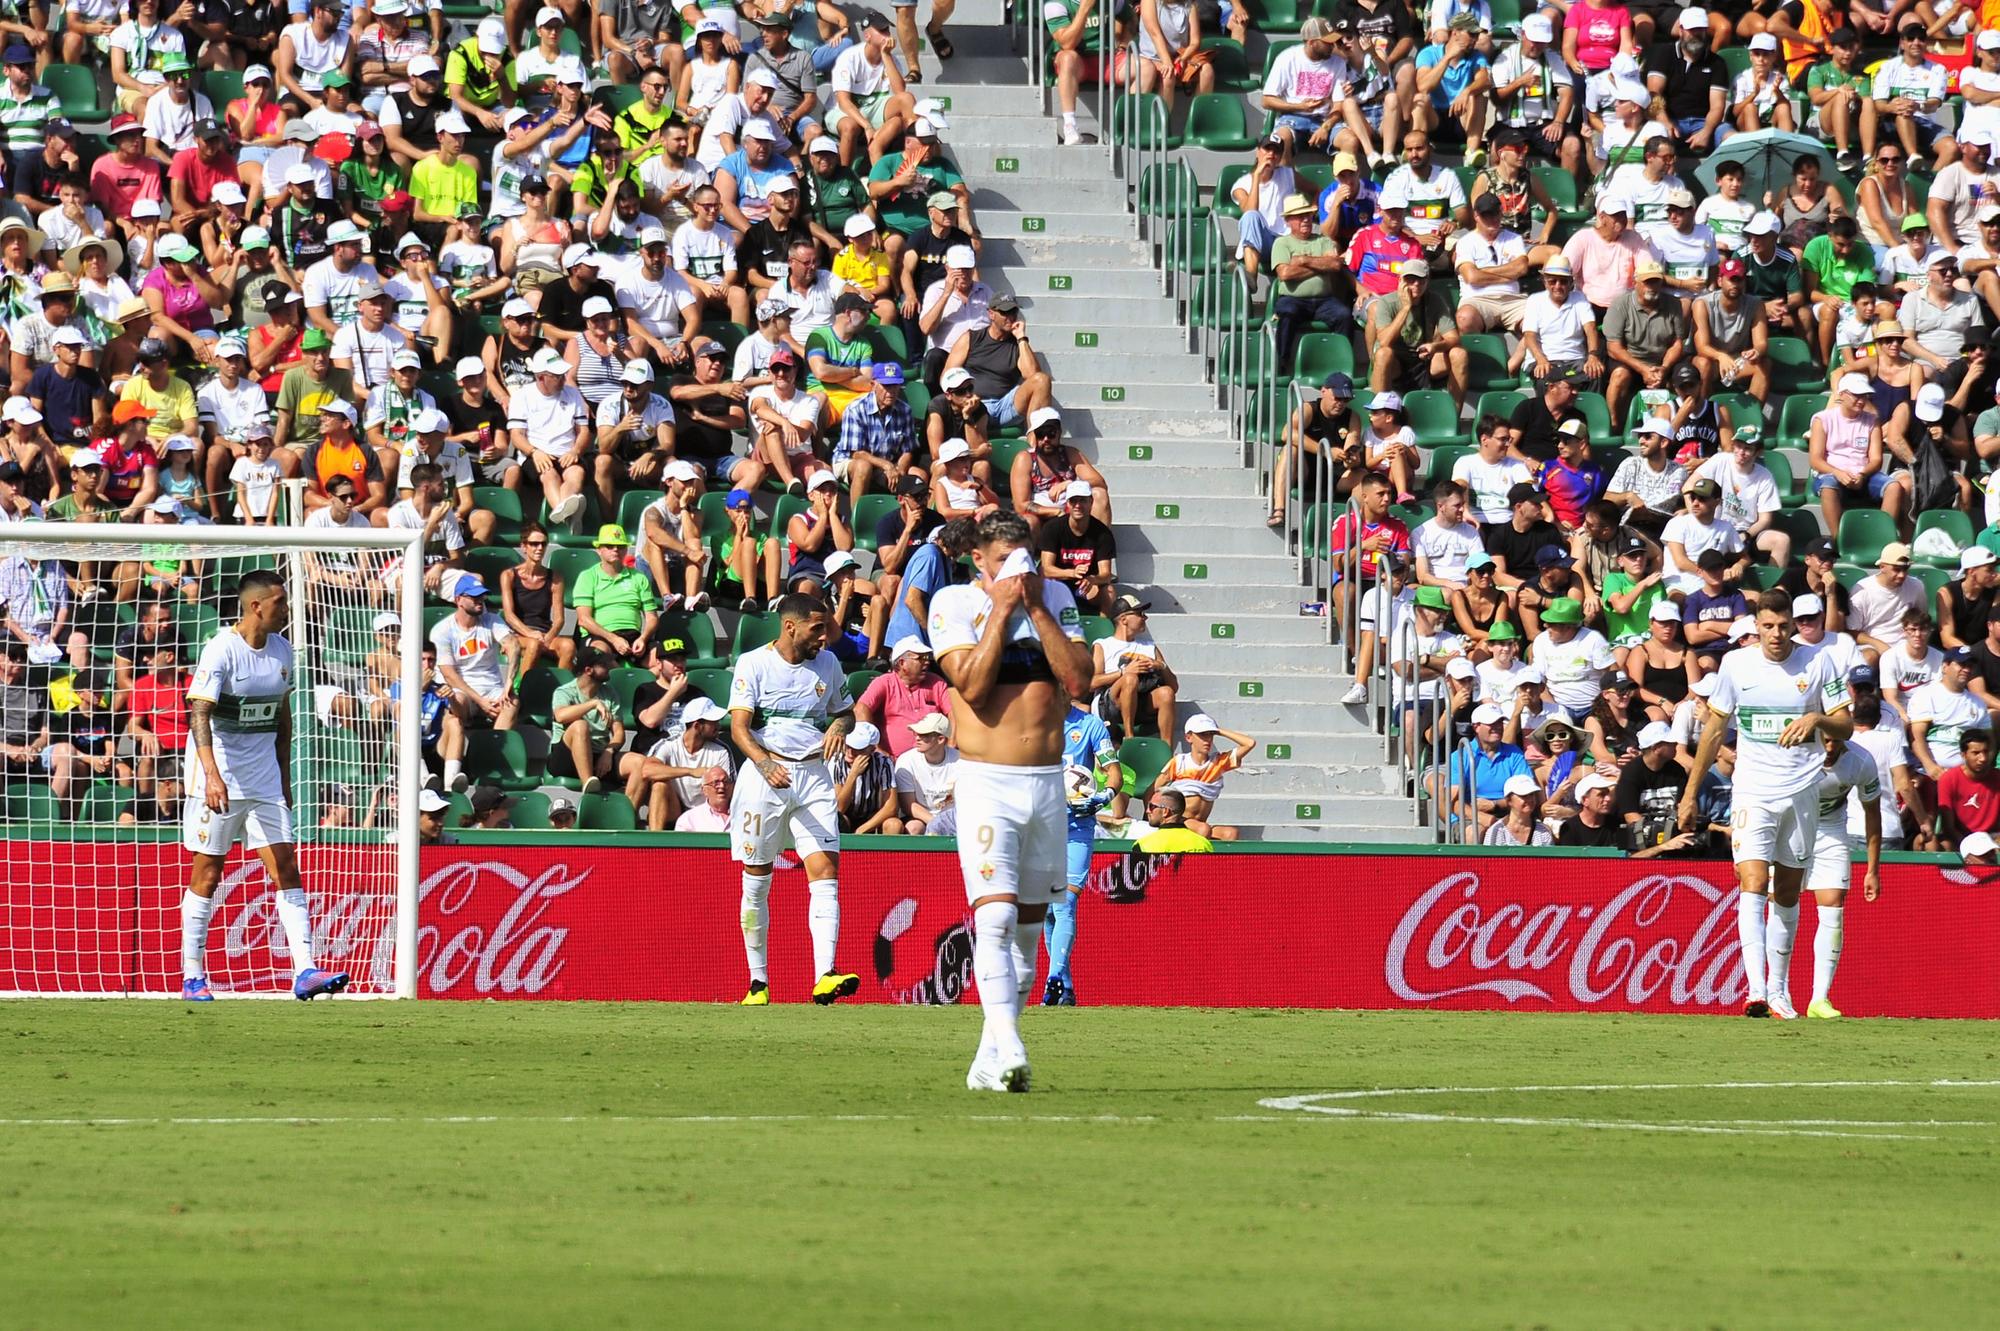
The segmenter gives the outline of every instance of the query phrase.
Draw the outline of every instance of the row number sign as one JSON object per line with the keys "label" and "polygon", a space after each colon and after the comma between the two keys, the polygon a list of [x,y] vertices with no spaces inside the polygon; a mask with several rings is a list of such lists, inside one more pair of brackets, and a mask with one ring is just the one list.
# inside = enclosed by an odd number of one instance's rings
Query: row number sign
{"label": "row number sign", "polygon": [[1178,520],[1180,516],[1180,505],[1172,503],[1161,503],[1156,505],[1156,519],[1166,521]]}
{"label": "row number sign", "polygon": [[1129,446],[1129,456],[1131,461],[1150,461],[1153,457],[1153,449],[1151,445],[1136,444]]}
{"label": "row number sign", "polygon": [[1295,806],[1295,817],[1297,821],[1306,822],[1317,822],[1322,818],[1321,805],[1314,803],[1300,803]]}
{"label": "row number sign", "polygon": [[1105,385],[1100,388],[1100,401],[1108,403],[1123,403],[1126,399],[1126,391],[1123,385]]}
{"label": "row number sign", "polygon": [[1099,343],[1099,335],[1092,331],[1077,331],[1074,336],[1075,345],[1079,348],[1096,348]]}
{"label": "row number sign", "polygon": [[1269,759],[1278,761],[1289,760],[1292,756],[1292,746],[1287,743],[1271,743],[1266,746],[1267,755]]}
{"label": "row number sign", "polygon": [[1235,624],[1226,622],[1219,622],[1211,624],[1211,638],[1219,640],[1231,640],[1235,638]]}
{"label": "row number sign", "polygon": [[1037,234],[1046,232],[1046,218],[1039,216],[1023,216],[1022,221],[1022,230],[1025,233]]}
{"label": "row number sign", "polygon": [[1048,279],[1048,290],[1058,292],[1065,292],[1073,290],[1073,276],[1068,274],[1051,274]]}
{"label": "row number sign", "polygon": [[997,157],[994,163],[994,170],[998,173],[1017,173],[1020,168],[1019,159],[1012,157]]}
{"label": "row number sign", "polygon": [[1208,566],[1204,563],[1188,563],[1184,565],[1183,577],[1187,580],[1206,580],[1208,576]]}

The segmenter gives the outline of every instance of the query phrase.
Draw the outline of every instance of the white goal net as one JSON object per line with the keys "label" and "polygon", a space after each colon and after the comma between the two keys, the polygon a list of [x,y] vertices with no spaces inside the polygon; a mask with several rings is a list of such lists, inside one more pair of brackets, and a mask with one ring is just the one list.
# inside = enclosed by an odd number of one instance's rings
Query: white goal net
{"label": "white goal net", "polygon": [[[290,604],[284,633],[293,650],[286,759],[297,856],[311,912],[315,966],[352,974],[351,994],[411,995],[415,977],[416,807],[421,769],[418,686],[424,611],[419,560],[410,558],[413,533],[331,528],[230,528],[184,525],[149,512],[146,526],[0,523],[0,833],[8,866],[0,893],[0,993],[14,995],[178,995],[182,980],[180,904],[194,860],[183,844],[183,810],[190,770],[188,685],[205,643],[238,620],[238,583],[253,569],[282,578]],[[236,845],[226,861],[206,954],[208,981],[217,995],[289,994],[294,970],[272,883],[258,856]]]}

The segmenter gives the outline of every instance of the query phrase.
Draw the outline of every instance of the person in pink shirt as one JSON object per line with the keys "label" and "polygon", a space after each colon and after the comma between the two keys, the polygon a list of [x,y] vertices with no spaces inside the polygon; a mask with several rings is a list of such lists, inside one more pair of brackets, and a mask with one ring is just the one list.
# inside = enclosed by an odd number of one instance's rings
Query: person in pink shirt
{"label": "person in pink shirt", "polygon": [[1638,48],[1631,13],[1623,4],[1595,5],[1580,0],[1570,6],[1564,19],[1563,50],[1565,62],[1578,77],[1604,72],[1616,55],[1636,53]]}
{"label": "person in pink shirt", "polygon": [[130,220],[132,204],[141,199],[163,200],[163,166],[145,155],[142,125],[137,119],[121,113],[111,119],[106,133],[113,151],[98,158],[90,168],[91,198],[105,217],[120,227],[128,240],[132,232]]}
{"label": "person in pink shirt", "polygon": [[1630,205],[1616,193],[1600,202],[1594,228],[1577,232],[1564,247],[1564,256],[1573,268],[1578,289],[1595,308],[1600,325],[1613,300],[1633,289],[1635,264],[1641,256],[1654,256],[1651,247],[1630,225]]}
{"label": "person in pink shirt", "polygon": [[1888,486],[1881,424],[1873,407],[1872,384],[1865,374],[1847,373],[1838,380],[1832,404],[1810,418],[1808,460],[1813,471],[1812,492],[1818,499],[1829,531],[1839,531],[1841,515],[1849,507],[1878,507]]}
{"label": "person in pink shirt", "polygon": [[950,715],[950,688],[941,676],[931,669],[932,655],[927,643],[915,634],[900,639],[893,647],[892,671],[873,680],[857,701],[856,720],[877,725],[883,733],[885,745],[892,757],[899,757],[917,743],[910,726],[930,714]]}

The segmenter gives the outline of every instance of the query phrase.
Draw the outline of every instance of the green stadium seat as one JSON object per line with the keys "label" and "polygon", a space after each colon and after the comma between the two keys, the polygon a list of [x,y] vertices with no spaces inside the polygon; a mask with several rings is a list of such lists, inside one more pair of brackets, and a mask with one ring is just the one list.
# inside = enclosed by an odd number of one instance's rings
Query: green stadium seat
{"label": "green stadium seat", "polygon": [[1529,394],[1519,391],[1490,390],[1480,394],[1475,403],[1471,424],[1471,428],[1476,432],[1478,421],[1491,414],[1503,421],[1510,419],[1513,412],[1519,405],[1528,400]]}
{"label": "green stadium seat", "polygon": [[1836,543],[1839,560],[1872,570],[1884,546],[1899,539],[1895,521],[1882,511],[1873,509],[1850,509],[1842,513]]}
{"label": "green stadium seat", "polygon": [[503,571],[520,563],[521,557],[517,549],[500,546],[496,547],[477,547],[466,552],[462,559],[462,565],[467,571],[478,574],[494,594],[494,603],[497,608],[500,575]]}
{"label": "green stadium seat", "polygon": [[1198,208],[1185,227],[1177,218],[1169,220],[1166,243],[1166,262],[1176,271],[1190,273],[1203,271],[1217,244],[1215,234],[1208,221],[1209,210],[1205,205]]}
{"label": "green stadium seat", "polygon": [[1125,777],[1124,788],[1128,793],[1137,793],[1149,789],[1171,756],[1171,745],[1163,739],[1135,737],[1124,742],[1119,749],[1119,761]]}
{"label": "green stadium seat", "polygon": [[857,547],[871,551],[878,550],[876,530],[883,517],[897,510],[898,502],[895,495],[871,491],[855,503],[852,518],[852,527]]}
{"label": "green stadium seat", "polygon": [[1149,150],[1157,147],[1168,150],[1178,147],[1178,139],[1164,128],[1169,123],[1164,104],[1154,92],[1115,96],[1112,107],[1112,140],[1121,146]]}
{"label": "green stadium seat", "polygon": [[234,69],[208,69],[201,74],[201,90],[208,96],[217,115],[221,116],[231,102],[243,97],[243,73]]}
{"label": "green stadium seat", "polygon": [[779,629],[779,618],[774,612],[754,615],[744,615],[740,618],[732,641],[733,655],[738,658],[747,652],[768,644],[776,639]]}
{"label": "green stadium seat", "polygon": [[635,724],[634,701],[638,689],[653,678],[651,671],[642,667],[630,666],[620,666],[612,670],[606,682],[609,690],[617,701],[620,718],[628,726]]}
{"label": "green stadium seat", "polygon": [[528,755],[524,737],[519,731],[475,731],[467,733],[464,769],[472,782],[494,784],[511,791],[532,789],[539,783]]}
{"label": "green stadium seat", "polygon": [[1771,369],[1773,393],[1786,395],[1804,392],[1825,382],[1825,373],[1814,361],[1811,348],[1802,339],[1790,337],[1773,337],[1768,340],[1768,356]]}
{"label": "green stadium seat", "polygon": [[1345,373],[1352,377],[1355,371],[1355,356],[1351,338],[1344,333],[1307,333],[1299,339],[1294,356],[1294,377],[1316,390],[1327,375],[1336,372]]}
{"label": "green stadium seat", "polygon": [[632,805],[621,791],[581,796],[577,825],[579,829],[591,831],[636,831],[640,824]]}
{"label": "green stadium seat", "polygon": [[1531,168],[1531,175],[1542,184],[1550,200],[1556,207],[1558,218],[1565,222],[1576,223],[1589,219],[1591,212],[1581,206],[1575,176],[1557,165],[1538,165]]}
{"label": "green stadium seat", "polygon": [[1228,218],[1240,218],[1243,209],[1234,201],[1231,192],[1235,183],[1250,172],[1251,166],[1246,163],[1233,163],[1222,168],[1218,175],[1211,202],[1213,212]]}
{"label": "green stadium seat", "polygon": [[1470,435],[1461,427],[1458,407],[1448,391],[1438,389],[1425,389],[1403,394],[1403,402],[1418,443],[1427,447],[1467,443]]}
{"label": "green stadium seat", "polygon": [[552,723],[552,695],[556,689],[573,678],[572,673],[554,666],[538,665],[521,676],[517,690],[522,721],[546,728]]}
{"label": "green stadium seat", "polygon": [[[1182,138],[1186,145],[1220,151],[1247,151],[1252,145],[1251,129],[1247,122],[1243,99],[1234,92],[1217,92],[1197,95],[1191,102]],[[1241,50],[1230,43],[1228,49],[1235,50],[1240,59]]]}
{"label": "green stadium seat", "polygon": [[566,590],[566,604],[573,604],[573,592],[581,575],[589,569],[597,566],[599,561],[595,550],[587,548],[565,548],[552,546],[548,553],[550,567],[564,577]]}
{"label": "green stadium seat", "polygon": [[1226,258],[1216,284],[1220,293],[1211,307],[1207,289],[1209,283],[1205,277],[1195,276],[1191,286],[1189,320],[1192,325],[1236,329],[1247,328],[1252,322],[1250,308],[1234,268],[1234,261],[1232,256]]}
{"label": "green stadium seat", "polygon": [[728,668],[708,668],[704,669],[689,669],[688,674],[690,687],[719,705],[726,707],[733,680],[733,671]]}
{"label": "green stadium seat", "polygon": [[1620,437],[1615,429],[1606,399],[1600,393],[1584,392],[1577,395],[1575,406],[1584,417],[1592,443],[1608,443]]}
{"label": "green stadium seat", "polygon": [[1110,618],[1098,615],[1092,615],[1083,617],[1082,624],[1086,645],[1093,644],[1101,639],[1111,636],[1115,629],[1115,624]]}
{"label": "green stadium seat", "polygon": [[1775,443],[1787,447],[1806,449],[1809,445],[1811,418],[1826,406],[1827,399],[1824,394],[1799,393],[1786,398],[1779,412]]}
{"label": "green stadium seat", "polygon": [[[62,105],[63,113],[74,121],[95,121],[105,119],[110,111],[101,99],[95,70],[86,66],[55,62],[48,65],[41,71],[38,81],[49,88]],[[222,108],[219,102],[216,108],[219,112]]]}
{"label": "green stadium seat", "polygon": [[[641,516],[646,507],[663,497],[665,491],[652,489],[636,489],[624,493],[620,498],[617,520],[633,538],[636,543],[639,539],[642,527]],[[726,490],[722,494],[726,500]]]}
{"label": "green stadium seat", "polygon": [[1763,418],[1763,403],[1745,393],[1718,393],[1710,398],[1728,414],[1732,428],[1748,424],[1761,424]]}
{"label": "green stadium seat", "polygon": [[846,673],[846,682],[851,698],[858,700],[868,687],[886,671],[861,669]]}
{"label": "green stadium seat", "polygon": [[[1920,536],[1929,530],[1941,530],[1948,534],[1961,551],[1976,544],[1977,537],[1971,518],[1965,513],[1956,509],[1927,511],[1919,516],[1915,526],[1915,535]],[[1956,569],[1957,560],[1955,556],[1947,558],[1935,558],[1924,561],[1936,566]]]}
{"label": "green stadium seat", "polygon": [[[1781,501],[1786,507],[1796,507],[1808,501],[1811,472],[1807,453],[1803,450],[1788,448],[1766,448],[1765,455],[1768,465],[1780,483]],[[1789,486],[1778,474],[1776,463],[1784,463],[1789,475]]]}
{"label": "green stadium seat", "polygon": [[[1266,361],[1269,354],[1262,329],[1227,333],[1219,350],[1216,368],[1216,382],[1235,387],[1255,387],[1265,383]],[[1274,372],[1275,383],[1282,387],[1290,378],[1281,372]]]}
{"label": "green stadium seat", "polygon": [[992,452],[991,463],[993,474],[993,487],[1003,498],[1011,494],[1010,479],[1015,461],[1030,445],[1025,439],[993,439],[991,443]]}
{"label": "green stadium seat", "polygon": [[[1231,38],[1218,35],[1203,38],[1200,49],[1209,53],[1215,76],[1215,86],[1221,93],[1238,94],[1254,91],[1261,86],[1261,81],[1251,68],[1244,47]],[[1196,144],[1191,133],[1184,133],[1184,143]],[[1242,110],[1242,99],[1237,97],[1237,107]]]}
{"label": "green stadium seat", "polygon": [[1790,496],[1798,494],[1803,490],[1802,480],[1794,474],[1790,459],[1784,452],[1766,449],[1763,456],[1763,464],[1771,473],[1782,503],[1793,507],[1798,501]]}
{"label": "green stadium seat", "polygon": [[514,830],[544,830],[550,827],[549,812],[550,798],[540,791],[530,791],[518,795],[508,821]]}
{"label": "green stadium seat", "polygon": [[1476,392],[1517,389],[1522,385],[1521,375],[1507,371],[1507,344],[1502,336],[1488,333],[1461,335],[1461,345],[1468,352],[1469,370],[1469,387]]}
{"label": "green stadium seat", "polygon": [[1428,487],[1450,479],[1452,468],[1458,459],[1477,451],[1474,444],[1449,444],[1436,446],[1429,451],[1428,469],[1423,483]]}
{"label": "green stadium seat", "polygon": [[1182,160],[1176,159],[1166,163],[1147,166],[1141,174],[1137,205],[1146,216],[1173,217],[1206,213],[1199,203],[1199,182],[1193,171]]}
{"label": "green stadium seat", "polygon": [[595,91],[594,100],[615,116],[641,100],[640,89],[634,84],[605,83]]}
{"label": "green stadium seat", "polygon": [[1773,516],[1773,527],[1783,531],[1791,537],[1794,559],[1801,559],[1807,545],[1825,535],[1821,513],[1816,504],[1803,507],[1782,509]]}
{"label": "green stadium seat", "polygon": [[1252,25],[1259,31],[1265,33],[1291,33],[1296,31],[1301,22],[1301,8],[1297,0],[1257,0],[1252,6]]}
{"label": "green stadium seat", "polygon": [[518,544],[524,519],[524,512],[519,493],[500,486],[475,486],[474,491],[474,503],[476,507],[494,513],[496,520],[494,538],[504,544]]}

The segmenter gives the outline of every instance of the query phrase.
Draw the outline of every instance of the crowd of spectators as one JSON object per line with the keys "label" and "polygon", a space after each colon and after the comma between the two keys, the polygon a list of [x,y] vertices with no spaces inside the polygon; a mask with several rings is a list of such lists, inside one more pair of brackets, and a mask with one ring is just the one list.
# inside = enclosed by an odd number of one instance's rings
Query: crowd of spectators
{"label": "crowd of spectators", "polygon": [[[946,145],[950,115],[918,80],[916,6],[602,3],[520,4],[484,16],[403,0],[134,4],[1,18],[0,331],[10,383],[0,413],[0,520],[408,530],[424,536],[425,755],[439,801],[492,790],[434,825],[507,822],[524,773],[481,735],[524,731],[531,774],[559,788],[585,828],[615,799],[640,826],[711,830],[734,768],[717,671],[768,636],[766,608],[787,591],[820,593],[833,616],[829,645],[851,668],[873,760],[842,765],[842,804],[855,831],[950,831],[949,701],[926,645],[928,597],[965,573],[971,522],[1004,507],[1029,519],[1046,576],[1069,585],[1102,639],[1091,700],[1120,736],[1179,736],[1175,675],[1144,629],[1147,605],[1119,592],[1110,487],[1065,433],[1056,390],[1018,303],[987,261],[971,187]],[[0,737],[7,763],[73,812],[92,781],[119,785],[128,821],[172,818],[184,721],[172,697],[231,592],[220,560],[34,561],[1,563]],[[358,608],[368,651],[336,676],[314,658],[314,744],[380,739],[396,693],[396,560],[308,551],[304,613],[325,633]],[[365,779],[321,782],[319,822],[371,823],[384,813]],[[926,34],[933,55],[949,60],[948,0],[935,0]],[[146,652],[105,665],[137,625],[153,625]]]}

